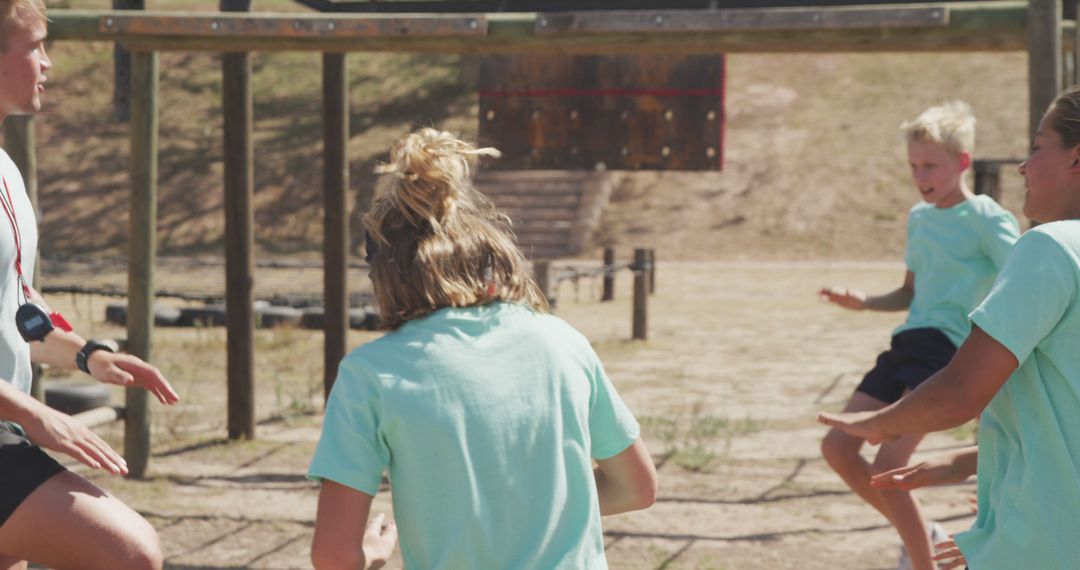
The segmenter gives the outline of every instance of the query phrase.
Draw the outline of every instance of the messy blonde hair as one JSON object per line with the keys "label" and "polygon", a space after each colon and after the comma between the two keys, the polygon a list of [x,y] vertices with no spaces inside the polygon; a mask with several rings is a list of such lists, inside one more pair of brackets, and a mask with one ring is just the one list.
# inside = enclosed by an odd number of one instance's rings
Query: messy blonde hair
{"label": "messy blonde hair", "polygon": [[44,0],[0,0],[0,53],[7,50],[11,32],[17,23],[28,24],[34,24],[46,21]]}
{"label": "messy blonde hair", "polygon": [[917,142],[933,142],[941,145],[954,154],[973,153],[975,142],[975,118],[970,105],[962,101],[953,101],[925,109],[916,119],[903,122],[900,126],[908,143]]}
{"label": "messy blonde hair", "polygon": [[497,157],[501,154],[494,148],[477,148],[447,132],[424,127],[394,143],[390,152],[390,163],[381,167],[377,171],[393,173],[395,179],[389,191],[376,199],[363,223],[376,252],[371,259],[371,276],[383,326],[391,329],[445,307],[466,307],[498,301],[521,303],[538,310],[547,310],[547,302],[530,274],[526,260],[515,244],[508,217],[496,211],[492,203],[472,186],[470,168],[481,155]]}

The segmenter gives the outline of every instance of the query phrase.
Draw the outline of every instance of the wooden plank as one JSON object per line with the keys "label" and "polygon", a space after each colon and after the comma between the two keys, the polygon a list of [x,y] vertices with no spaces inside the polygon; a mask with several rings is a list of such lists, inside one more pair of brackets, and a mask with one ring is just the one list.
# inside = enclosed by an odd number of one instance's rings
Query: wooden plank
{"label": "wooden plank", "polygon": [[[143,15],[106,11],[50,10],[50,39],[57,40],[123,41],[130,49],[222,52],[227,51],[363,51],[452,53],[736,53],[919,51],[1019,51],[1027,49],[1026,2],[1005,1],[997,2],[966,2],[926,5],[948,7],[948,25],[939,26],[826,29],[815,28],[780,30],[763,29],[670,33],[644,32],[539,34],[535,31],[537,14],[484,14],[485,33],[448,36],[325,37],[314,33],[306,37],[265,34],[221,35],[210,29],[210,24],[219,14],[197,15],[153,11]],[[174,15],[205,22],[203,33],[181,37],[159,34],[110,31],[102,20],[119,17],[156,18]],[[336,18],[343,22],[376,18],[372,15],[266,15],[260,18],[314,23]],[[1073,22],[1064,23],[1071,44]]]}
{"label": "wooden plank", "polygon": [[348,19],[337,16],[288,16],[268,14],[248,14],[240,15],[224,13],[210,16],[192,15],[188,13],[156,13],[143,16],[125,15],[111,15],[100,18],[100,31],[104,33],[182,37],[266,37],[289,38],[340,38],[349,39],[379,37],[480,36],[487,34],[486,19],[480,16],[458,17],[407,16],[403,17],[372,16]]}
{"label": "wooden plank", "polygon": [[87,427],[92,428],[117,421],[124,418],[124,408],[120,408],[109,406],[105,406],[74,414],[71,418]]}
{"label": "wooden plank", "polygon": [[254,273],[253,260],[254,243],[253,230],[253,144],[252,139],[253,109],[250,53],[227,53],[222,56],[223,86],[225,209],[225,232],[227,331],[228,435],[230,439],[255,437],[254,317],[253,303]]}
{"label": "wooden plank", "polygon": [[1062,9],[1060,0],[1030,0],[1028,4],[1028,70],[1029,92],[1029,123],[1032,140],[1039,121],[1062,87],[1061,63],[1062,55],[1062,32],[1061,27]]}
{"label": "wooden plank", "polygon": [[[158,126],[159,56],[154,51],[132,54],[132,92],[130,125],[129,130],[131,147],[129,225],[127,351],[147,361],[152,360],[152,336],[154,324],[153,304],[155,291],[154,266],[156,257],[157,223]],[[150,454],[150,421],[149,392],[141,388],[127,388],[124,448],[130,478],[141,478],[146,475]]]}
{"label": "wooden plank", "polygon": [[890,7],[873,8],[789,8],[767,9],[623,11],[543,13],[536,19],[536,34],[637,32],[652,33],[674,33],[718,31],[877,28],[922,27],[945,27],[949,21],[949,8],[944,6]]}
{"label": "wooden plank", "polygon": [[325,298],[324,339],[324,396],[328,397],[336,377],[338,365],[345,355],[348,324],[347,256],[349,243],[347,193],[349,178],[348,144],[349,140],[349,95],[345,54],[323,54],[324,207],[324,294]]}

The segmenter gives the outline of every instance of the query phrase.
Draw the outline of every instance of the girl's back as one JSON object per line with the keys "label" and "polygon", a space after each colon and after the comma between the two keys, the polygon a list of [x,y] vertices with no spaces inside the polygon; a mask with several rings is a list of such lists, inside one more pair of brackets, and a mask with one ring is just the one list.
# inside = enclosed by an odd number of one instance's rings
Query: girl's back
{"label": "girl's back", "polygon": [[625,450],[638,436],[638,425],[614,391],[588,341],[561,320],[509,302],[467,308],[447,308],[408,323],[397,330],[352,352],[344,361],[328,407],[324,434],[312,465],[312,474],[347,483],[373,495],[377,489],[383,468],[389,468],[395,512],[407,568],[606,568],[592,458],[604,459]]}

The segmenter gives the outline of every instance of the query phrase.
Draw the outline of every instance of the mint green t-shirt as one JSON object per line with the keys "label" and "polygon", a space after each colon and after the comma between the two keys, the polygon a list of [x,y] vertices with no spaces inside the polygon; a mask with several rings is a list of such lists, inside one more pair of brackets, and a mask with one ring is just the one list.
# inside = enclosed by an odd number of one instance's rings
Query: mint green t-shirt
{"label": "mint green t-shirt", "polygon": [[971,529],[955,537],[971,569],[983,570],[1028,568],[1042,570],[1076,569],[1080,563],[1080,543],[1077,539],[1076,521],[1080,510],[1080,298],[1080,220],[1045,224],[1024,233],[986,299],[971,315],[972,322],[1014,354],[1019,365],[981,415],[978,437],[978,515]]}
{"label": "mint green t-shirt", "polygon": [[919,328],[934,328],[940,330],[958,347],[966,338],[970,331],[968,315],[987,293],[1019,235],[1019,227],[1015,217],[986,195],[978,195],[950,208],[938,208],[923,201],[912,208],[909,214],[905,263],[915,277],[914,294],[906,321],[894,331],[894,335],[904,331]]}
{"label": "mint green t-shirt", "polygon": [[410,569],[535,568],[607,568],[592,460],[611,458],[628,448],[640,434],[638,424],[613,387],[588,341],[564,321],[517,304],[497,303],[486,306],[442,309],[358,348],[344,358],[327,405],[322,435],[307,475],[314,479],[328,479],[374,496],[386,468],[392,485],[394,510],[405,567]]}

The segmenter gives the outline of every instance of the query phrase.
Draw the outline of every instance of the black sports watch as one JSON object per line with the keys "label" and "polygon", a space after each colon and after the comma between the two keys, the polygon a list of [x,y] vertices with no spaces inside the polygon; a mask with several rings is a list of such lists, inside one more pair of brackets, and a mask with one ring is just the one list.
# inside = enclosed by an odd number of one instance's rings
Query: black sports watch
{"label": "black sports watch", "polygon": [[98,350],[104,350],[111,353],[114,352],[112,348],[107,345],[94,340],[89,340],[76,355],[75,360],[77,367],[82,371],[88,374],[90,374],[88,367],[88,359],[91,354]]}

